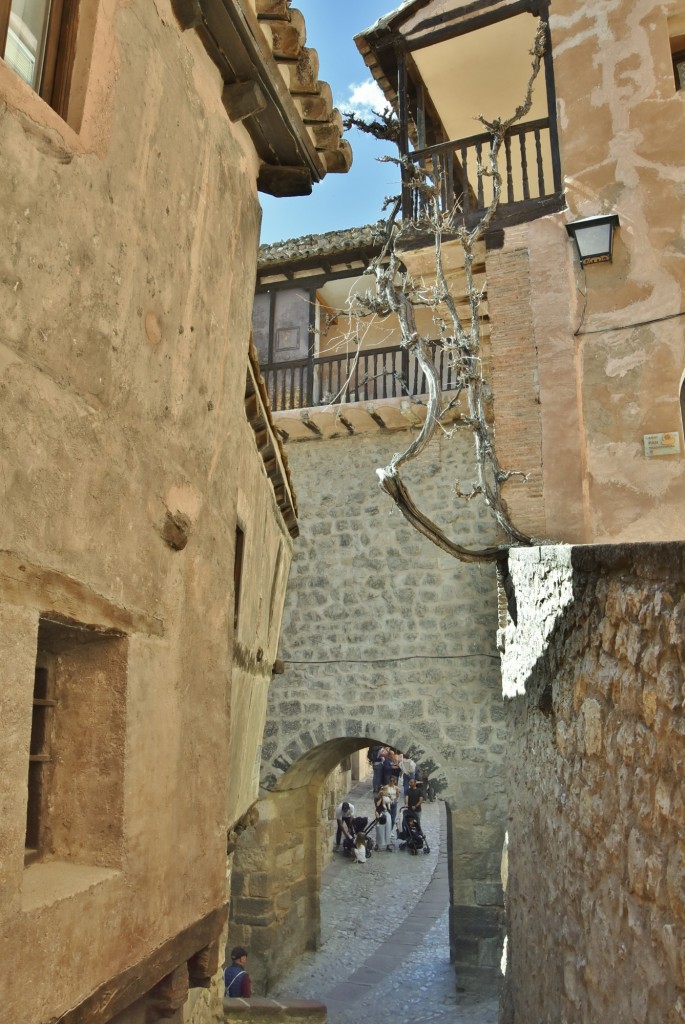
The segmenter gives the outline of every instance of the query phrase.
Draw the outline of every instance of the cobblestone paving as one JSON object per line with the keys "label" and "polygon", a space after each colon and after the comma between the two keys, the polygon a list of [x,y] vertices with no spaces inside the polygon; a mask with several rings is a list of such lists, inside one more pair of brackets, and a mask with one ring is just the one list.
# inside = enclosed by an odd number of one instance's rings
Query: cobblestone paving
{"label": "cobblestone paving", "polygon": [[[453,970],[449,962],[447,856],[444,842],[440,842],[444,818],[444,806],[438,802],[424,806],[421,820],[430,848],[430,855],[411,856],[407,851],[377,852],[363,865],[356,865],[338,853],[324,873],[321,897],[322,943],[319,952],[307,954],[269,995],[273,997],[316,999],[327,1003],[329,1024],[355,1024],[367,1014],[378,1024],[407,1024],[418,1020],[446,1024],[497,1024],[498,1000],[490,995],[461,1005],[456,989]],[[350,794],[357,814],[372,816],[372,802],[369,783],[362,784]]]}

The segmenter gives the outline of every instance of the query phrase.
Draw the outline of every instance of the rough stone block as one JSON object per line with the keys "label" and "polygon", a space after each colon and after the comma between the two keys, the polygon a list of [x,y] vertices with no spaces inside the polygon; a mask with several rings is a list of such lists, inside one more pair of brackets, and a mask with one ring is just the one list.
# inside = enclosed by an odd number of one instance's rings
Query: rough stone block
{"label": "rough stone block", "polygon": [[452,918],[457,934],[464,937],[492,938],[500,936],[504,920],[502,909],[492,907],[478,907],[459,905],[453,907]]}
{"label": "rough stone block", "polygon": [[495,906],[502,909],[504,903],[504,898],[502,884],[477,883],[475,886],[475,897],[476,903],[480,906]]}

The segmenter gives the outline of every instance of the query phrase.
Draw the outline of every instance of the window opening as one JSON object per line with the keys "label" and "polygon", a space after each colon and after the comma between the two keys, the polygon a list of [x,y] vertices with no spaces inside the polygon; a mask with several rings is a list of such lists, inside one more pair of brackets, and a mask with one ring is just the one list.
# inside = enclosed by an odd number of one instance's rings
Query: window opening
{"label": "window opening", "polygon": [[675,81],[676,90],[680,91],[685,89],[685,47],[672,53],[673,68]]}
{"label": "window opening", "polygon": [[78,0],[0,0],[0,54],[8,65],[59,114],[66,119],[70,85],[75,53],[78,22]]}
{"label": "window opening", "polygon": [[46,774],[45,766],[51,761],[51,741],[52,709],[57,705],[53,697],[53,676],[46,655],[40,655],[35,670],[29,761],[28,792],[26,834],[26,861],[34,860],[40,851]]}
{"label": "window opening", "polygon": [[39,621],[32,704],[32,716],[28,760],[28,787],[26,811],[25,864],[46,859],[111,866],[120,862],[123,827],[123,755],[125,741],[128,640],[119,631],[88,626],[62,618],[42,616]]}
{"label": "window opening", "polygon": [[278,590],[280,586],[280,582],[282,569],[283,555],[282,544],[279,542],[272,581],[270,597],[268,627],[268,634],[270,638],[271,633],[276,596]]}
{"label": "window opening", "polygon": [[244,546],[245,536],[244,532],[240,526],[236,526],[234,565],[234,632],[238,628],[240,605],[242,578],[244,553]]}
{"label": "window opening", "polygon": [[680,395],[680,401],[681,419],[683,426],[683,435],[685,440],[685,375],[681,384]]}

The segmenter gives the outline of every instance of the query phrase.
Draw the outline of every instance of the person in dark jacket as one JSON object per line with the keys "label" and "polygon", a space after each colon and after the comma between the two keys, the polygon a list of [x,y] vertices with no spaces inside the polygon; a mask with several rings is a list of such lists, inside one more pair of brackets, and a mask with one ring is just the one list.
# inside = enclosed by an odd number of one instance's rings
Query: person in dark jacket
{"label": "person in dark jacket", "polygon": [[252,990],[250,977],[245,968],[248,952],[244,947],[238,946],[231,949],[231,965],[224,970],[225,997],[241,998],[249,998],[252,994]]}

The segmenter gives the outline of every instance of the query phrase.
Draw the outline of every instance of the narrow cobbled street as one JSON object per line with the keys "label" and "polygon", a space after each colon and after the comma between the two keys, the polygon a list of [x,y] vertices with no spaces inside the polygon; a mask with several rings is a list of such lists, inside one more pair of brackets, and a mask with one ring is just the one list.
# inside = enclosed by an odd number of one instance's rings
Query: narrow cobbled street
{"label": "narrow cobbled street", "polygon": [[[458,1024],[497,1024],[498,1000],[491,992],[465,1002],[455,988],[454,971],[449,961],[447,849],[445,839],[445,809],[441,801],[425,804],[421,820],[431,853],[412,856],[407,851],[377,852],[362,866],[337,852],[324,873],[321,900],[322,945],[319,951],[307,954],[271,993],[271,997],[315,999],[327,1004],[329,1024],[352,1024],[368,1014],[376,1024],[407,1024],[412,1021]],[[358,785],[350,795],[357,814],[372,816],[372,800],[369,782]]]}

